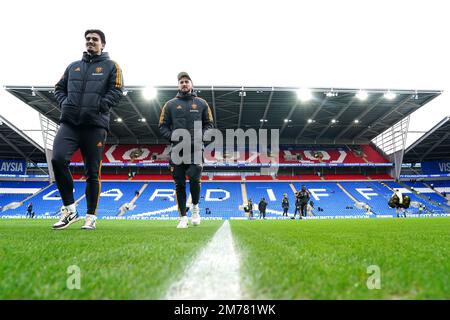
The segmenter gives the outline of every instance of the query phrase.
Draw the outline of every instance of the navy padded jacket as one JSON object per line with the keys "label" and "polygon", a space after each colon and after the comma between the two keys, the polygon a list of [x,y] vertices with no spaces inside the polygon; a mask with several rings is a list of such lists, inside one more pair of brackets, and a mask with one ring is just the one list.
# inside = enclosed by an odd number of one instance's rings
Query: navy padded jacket
{"label": "navy padded jacket", "polygon": [[91,56],[85,51],[82,60],[74,62],[68,66],[59,82],[55,86],[55,96],[61,109],[60,123],[67,123],[76,126],[91,126],[109,129],[110,113],[110,109],[118,104],[123,94],[123,79],[121,70],[118,64],[109,59],[109,55],[105,52],[100,55]]}

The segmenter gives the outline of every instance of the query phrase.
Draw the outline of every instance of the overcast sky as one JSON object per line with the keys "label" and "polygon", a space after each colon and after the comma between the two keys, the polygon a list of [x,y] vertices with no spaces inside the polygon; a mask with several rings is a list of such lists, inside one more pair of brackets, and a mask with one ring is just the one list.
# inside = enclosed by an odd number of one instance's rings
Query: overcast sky
{"label": "overcast sky", "polygon": [[[70,62],[80,59],[85,48],[84,31],[90,28],[99,28],[105,32],[107,44],[105,50],[122,68],[126,85],[176,85],[176,74],[183,70],[188,71],[196,85],[277,86],[367,88],[427,89],[444,90],[443,94],[415,113],[411,119],[410,131],[426,131],[450,113],[450,52],[449,47],[450,5],[448,1],[429,0],[325,1],[248,1],[240,0],[216,1],[153,1],[131,0],[125,1],[107,0],[87,1],[15,0],[2,2],[0,16],[0,32],[2,43],[0,55],[0,85],[54,85]],[[0,95],[0,114],[25,131],[39,129],[37,113],[2,89]],[[41,141],[43,136],[38,132],[30,133],[34,139]],[[408,144],[418,138],[416,133],[410,137]]]}

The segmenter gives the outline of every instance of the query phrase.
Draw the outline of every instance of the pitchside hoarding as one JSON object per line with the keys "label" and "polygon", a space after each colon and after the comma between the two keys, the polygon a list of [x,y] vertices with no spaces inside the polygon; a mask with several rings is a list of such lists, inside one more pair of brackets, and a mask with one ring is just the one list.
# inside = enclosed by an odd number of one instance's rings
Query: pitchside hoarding
{"label": "pitchside hoarding", "polygon": [[426,161],[421,163],[422,173],[425,174],[450,174],[450,160],[442,160],[440,161]]}
{"label": "pitchside hoarding", "polygon": [[25,174],[26,172],[26,161],[24,160],[0,160],[0,174]]}

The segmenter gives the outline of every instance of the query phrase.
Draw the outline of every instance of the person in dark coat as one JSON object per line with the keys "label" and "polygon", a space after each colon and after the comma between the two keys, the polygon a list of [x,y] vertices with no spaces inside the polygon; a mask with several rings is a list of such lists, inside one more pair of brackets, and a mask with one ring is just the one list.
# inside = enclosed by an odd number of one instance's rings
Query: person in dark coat
{"label": "person in dark coat", "polygon": [[53,225],[53,229],[60,230],[79,220],[79,216],[76,210],[73,192],[74,187],[72,175],[69,170],[69,166],[72,155],[80,148],[85,166],[87,212],[85,222],[81,229],[95,230],[96,214],[101,188],[100,174],[102,157],[109,127],[111,109],[117,106],[123,94],[123,83],[122,72],[118,64],[110,59],[108,53],[103,52],[106,42],[105,35],[101,30],[91,29],[84,32],[86,49],[81,60],[71,63],[66,69],[62,77],[55,86],[55,97],[61,110],[60,126],[54,140],[52,157],[51,162],[53,169],[55,180],[63,202],[60,220]]}
{"label": "person in dark coat", "polygon": [[[193,84],[191,78],[187,72],[180,72],[177,77],[178,79],[178,93],[174,98],[166,102],[162,109],[159,122],[159,131],[164,138],[171,142],[170,167],[175,184],[178,209],[180,218],[177,228],[188,228],[188,220],[186,212],[186,176],[189,176],[189,183],[190,193],[192,197],[192,209],[191,224],[195,226],[200,224],[201,219],[199,206],[201,182],[201,176],[203,168],[203,142],[195,140],[196,135],[200,135],[202,140],[205,132],[214,127],[212,112],[206,100],[199,98],[193,88]],[[184,138],[178,139],[172,134],[186,132],[190,134],[190,154],[184,152],[184,148],[178,150],[179,146],[183,146],[185,142]]]}
{"label": "person in dark coat", "polygon": [[307,191],[306,186],[303,185],[301,189],[298,194],[299,203],[300,207],[300,211],[301,215],[300,217],[306,217],[307,213],[306,207],[310,199],[310,193]]}
{"label": "person in dark coat", "polygon": [[29,218],[27,217],[33,218],[33,213],[32,215],[33,210],[33,206],[32,202],[30,202],[27,207],[27,212],[26,217]]}
{"label": "person in dark coat", "polygon": [[283,210],[283,218],[284,216],[288,217],[289,204],[289,200],[286,193],[283,196],[283,197],[281,205]]}
{"label": "person in dark coat", "polygon": [[263,219],[267,219],[265,218],[266,214],[266,209],[268,204],[265,200],[265,198],[262,198],[258,205],[258,209],[260,213],[260,220],[262,216]]}

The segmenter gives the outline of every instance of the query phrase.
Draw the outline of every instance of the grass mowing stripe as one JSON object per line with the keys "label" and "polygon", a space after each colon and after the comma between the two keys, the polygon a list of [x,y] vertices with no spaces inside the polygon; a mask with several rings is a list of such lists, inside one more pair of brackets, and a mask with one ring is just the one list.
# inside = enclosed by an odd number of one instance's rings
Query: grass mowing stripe
{"label": "grass mowing stripe", "polygon": [[[450,218],[412,219],[362,219],[323,221],[319,220],[297,221],[288,220],[280,221],[232,221],[231,226],[234,238],[241,252],[243,279],[250,292],[251,298],[262,299],[428,299],[450,299],[450,262],[449,258],[450,240]],[[381,290],[369,290],[366,285],[368,277],[367,268],[372,265],[380,266],[381,273]]]}
{"label": "grass mowing stripe", "polygon": [[[0,219],[0,299],[158,299],[162,298],[170,284],[175,280],[199,249],[205,245],[221,225],[222,221],[202,221],[202,225],[197,228],[176,229],[176,221],[126,221],[98,220],[96,231],[80,230],[82,223],[78,222],[64,230],[57,231],[51,230],[52,220],[18,220]],[[69,275],[66,270],[73,264],[81,268],[81,290],[69,290],[66,285]]]}
{"label": "grass mowing stripe", "polygon": [[192,264],[186,268],[183,278],[172,285],[169,289],[166,298],[172,300],[203,300],[207,299],[218,300],[235,300],[242,299],[240,280],[239,259],[235,249],[228,220],[225,220],[223,224],[208,244],[192,262]]}

